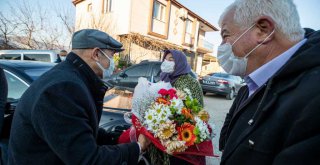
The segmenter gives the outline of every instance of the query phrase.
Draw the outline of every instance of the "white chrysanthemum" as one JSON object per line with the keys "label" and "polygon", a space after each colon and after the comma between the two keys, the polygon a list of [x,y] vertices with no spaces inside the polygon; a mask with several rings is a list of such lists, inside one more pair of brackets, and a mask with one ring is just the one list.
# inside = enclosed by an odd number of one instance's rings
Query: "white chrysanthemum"
{"label": "white chrysanthemum", "polygon": [[196,125],[197,129],[198,128],[200,132],[200,141],[203,141],[209,138],[210,137],[209,128],[208,130],[208,125],[198,117],[195,117]]}
{"label": "white chrysanthemum", "polygon": [[179,99],[186,100],[186,93],[181,90],[175,90],[178,92],[176,93]]}
{"label": "white chrysanthemum", "polygon": [[172,84],[161,81],[157,83],[151,83],[145,78],[140,77],[138,81],[138,83],[134,90],[132,101],[132,112],[141,122],[144,118],[145,112],[159,95],[158,92],[161,89],[169,89],[173,87],[170,85]]}
{"label": "white chrysanthemum", "polygon": [[148,109],[145,114],[144,119],[145,119],[143,124],[146,125],[148,130],[153,131],[153,128],[157,126],[156,125],[158,121],[157,117],[153,114],[155,114],[153,110],[149,109]]}
{"label": "white chrysanthemum", "polygon": [[171,101],[171,105],[176,109],[178,110],[177,113],[180,114],[181,114],[181,110],[184,106],[183,101],[180,99],[173,98]]}
{"label": "white chrysanthemum", "polygon": [[191,100],[193,99],[192,96],[191,92],[188,88],[184,88],[184,91],[187,95],[187,97],[188,95]]}
{"label": "white chrysanthemum", "polygon": [[162,114],[164,114],[166,119],[168,119],[171,115],[172,117],[172,114],[169,106],[165,105],[162,107]]}

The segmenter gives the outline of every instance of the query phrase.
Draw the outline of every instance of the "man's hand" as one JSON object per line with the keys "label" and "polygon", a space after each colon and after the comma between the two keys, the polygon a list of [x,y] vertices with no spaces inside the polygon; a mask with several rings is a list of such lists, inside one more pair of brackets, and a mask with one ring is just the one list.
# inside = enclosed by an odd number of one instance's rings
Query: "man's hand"
{"label": "man's hand", "polygon": [[141,134],[140,134],[138,138],[138,141],[140,145],[141,149],[141,151],[145,151],[147,149],[151,142],[145,135]]}

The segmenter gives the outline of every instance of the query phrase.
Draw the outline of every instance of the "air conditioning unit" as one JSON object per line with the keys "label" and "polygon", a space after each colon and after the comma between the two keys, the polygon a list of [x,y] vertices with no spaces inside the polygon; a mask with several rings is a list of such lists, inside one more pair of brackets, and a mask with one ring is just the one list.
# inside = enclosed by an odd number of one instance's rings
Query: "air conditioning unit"
{"label": "air conditioning unit", "polygon": [[181,20],[186,20],[188,17],[188,11],[184,8],[180,8],[179,11],[179,18],[183,19]]}

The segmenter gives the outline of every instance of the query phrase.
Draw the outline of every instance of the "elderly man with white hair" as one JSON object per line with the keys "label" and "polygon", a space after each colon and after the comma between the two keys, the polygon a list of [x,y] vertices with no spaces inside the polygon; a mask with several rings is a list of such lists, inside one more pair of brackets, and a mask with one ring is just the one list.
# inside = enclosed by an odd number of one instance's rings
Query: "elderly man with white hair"
{"label": "elderly man with white hair", "polygon": [[320,164],[320,84],[320,32],[309,29],[305,30],[301,27],[296,7],[292,0],[237,0],[228,7],[220,18],[221,35],[223,40],[218,49],[218,61],[226,72],[244,77],[247,85],[241,88],[238,95],[226,117],[224,125],[221,132],[219,149],[223,152],[221,160],[221,164],[293,164]]}

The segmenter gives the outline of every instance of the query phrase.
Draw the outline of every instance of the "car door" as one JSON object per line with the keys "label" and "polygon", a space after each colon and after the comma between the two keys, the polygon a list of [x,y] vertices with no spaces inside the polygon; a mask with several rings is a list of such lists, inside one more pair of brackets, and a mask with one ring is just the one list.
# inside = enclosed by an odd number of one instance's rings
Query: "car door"
{"label": "car door", "polygon": [[150,75],[150,65],[146,64],[139,64],[131,67],[126,70],[119,75],[119,84],[118,86],[130,89],[131,90],[133,90],[137,84],[140,77],[148,77],[146,76]]}
{"label": "car door", "polygon": [[232,76],[233,81],[234,81],[236,92],[237,93],[241,87],[242,85],[242,79],[238,76]]}

